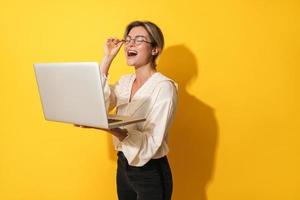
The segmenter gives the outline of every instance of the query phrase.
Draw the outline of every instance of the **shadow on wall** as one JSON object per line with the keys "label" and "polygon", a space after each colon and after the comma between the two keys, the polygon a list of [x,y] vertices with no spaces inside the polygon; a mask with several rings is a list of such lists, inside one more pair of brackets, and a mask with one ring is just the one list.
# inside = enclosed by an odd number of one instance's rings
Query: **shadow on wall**
{"label": "shadow on wall", "polygon": [[[208,184],[212,179],[214,168],[215,155],[218,136],[218,127],[213,108],[212,108],[186,91],[186,87],[198,76],[198,66],[194,54],[188,48],[183,45],[178,45],[167,48],[163,52],[158,63],[158,71],[169,77],[177,82],[179,86],[179,97],[176,114],[174,121],[169,132],[169,142],[170,152],[168,156],[172,170],[174,184],[172,200],[207,200],[206,193],[206,188]],[[110,159],[117,161],[116,153],[112,144],[112,138],[108,134],[108,147],[110,150]]]}
{"label": "shadow on wall", "polygon": [[212,180],[214,171],[216,151],[216,147],[219,133],[217,121],[214,112],[213,108],[203,102],[190,94],[186,90],[187,86],[198,76],[198,66],[194,55],[185,45],[177,45],[165,49],[160,58],[158,64],[158,70],[178,83],[179,87],[179,96],[176,114],[174,121],[169,132],[169,142],[170,152],[168,157],[171,165],[173,176],[174,186],[172,199],[177,200],[191,199],[196,200],[207,200],[206,191],[208,183]]}

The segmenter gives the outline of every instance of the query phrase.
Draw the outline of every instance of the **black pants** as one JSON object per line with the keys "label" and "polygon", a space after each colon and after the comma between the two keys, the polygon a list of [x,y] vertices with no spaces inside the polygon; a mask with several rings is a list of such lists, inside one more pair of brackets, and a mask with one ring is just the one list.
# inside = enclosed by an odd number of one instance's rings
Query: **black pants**
{"label": "black pants", "polygon": [[128,161],[127,160],[122,152],[118,152],[118,157],[117,180],[117,186],[118,196],[119,200],[170,200],[172,193],[172,176],[168,161],[166,156],[158,159],[153,159],[141,167],[136,167],[128,165]]}

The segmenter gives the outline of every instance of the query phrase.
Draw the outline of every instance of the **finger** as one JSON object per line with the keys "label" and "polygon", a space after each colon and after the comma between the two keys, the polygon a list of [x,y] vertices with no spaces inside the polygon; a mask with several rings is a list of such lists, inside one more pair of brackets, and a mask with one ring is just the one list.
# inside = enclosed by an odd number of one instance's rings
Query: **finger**
{"label": "finger", "polygon": [[118,44],[123,41],[117,38],[118,37],[113,37],[112,40],[114,43],[114,44]]}
{"label": "finger", "polygon": [[116,46],[117,45],[119,44],[119,40],[113,40],[113,42]]}
{"label": "finger", "polygon": [[119,128],[115,128],[110,130],[113,132],[120,133],[122,133],[125,131],[123,129]]}
{"label": "finger", "polygon": [[107,43],[111,43],[113,41],[113,37],[109,37],[106,42]]}
{"label": "finger", "polygon": [[119,49],[123,44],[122,40],[121,42],[120,40],[119,43],[118,42],[117,46]]}

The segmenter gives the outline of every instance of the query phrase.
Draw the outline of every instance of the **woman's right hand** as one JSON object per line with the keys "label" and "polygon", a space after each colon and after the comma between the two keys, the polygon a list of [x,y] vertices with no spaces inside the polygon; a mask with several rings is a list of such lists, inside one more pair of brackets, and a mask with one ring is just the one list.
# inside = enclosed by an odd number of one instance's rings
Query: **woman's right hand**
{"label": "woman's right hand", "polygon": [[108,74],[109,69],[112,62],[114,58],[117,54],[119,51],[121,47],[124,42],[123,40],[120,40],[114,37],[109,37],[111,38],[108,38],[104,46],[104,57],[101,62],[100,66],[101,72],[107,76]]}
{"label": "woman's right hand", "polygon": [[116,56],[120,49],[123,43],[123,40],[120,40],[115,37],[111,37],[109,38],[108,38],[104,46],[104,53],[105,57],[110,58],[111,60]]}

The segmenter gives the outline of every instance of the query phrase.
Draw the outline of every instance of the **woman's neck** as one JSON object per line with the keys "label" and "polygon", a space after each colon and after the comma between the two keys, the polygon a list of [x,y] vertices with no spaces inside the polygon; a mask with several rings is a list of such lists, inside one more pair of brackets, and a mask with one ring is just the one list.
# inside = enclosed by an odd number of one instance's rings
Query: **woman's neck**
{"label": "woman's neck", "polygon": [[147,64],[147,65],[136,68],[135,67],[135,71],[136,79],[135,80],[138,85],[141,85],[150,77],[156,72],[156,68],[155,70],[152,66],[151,68],[151,64]]}

